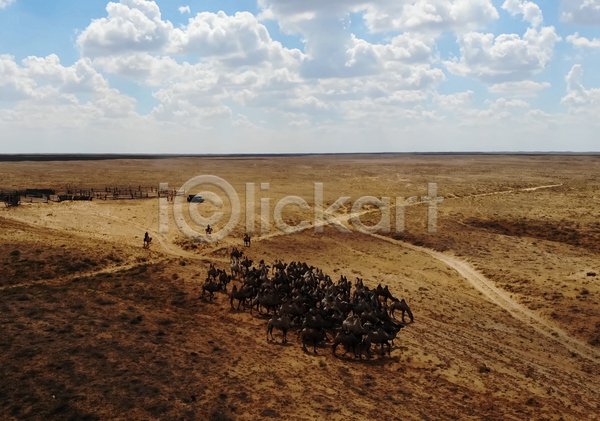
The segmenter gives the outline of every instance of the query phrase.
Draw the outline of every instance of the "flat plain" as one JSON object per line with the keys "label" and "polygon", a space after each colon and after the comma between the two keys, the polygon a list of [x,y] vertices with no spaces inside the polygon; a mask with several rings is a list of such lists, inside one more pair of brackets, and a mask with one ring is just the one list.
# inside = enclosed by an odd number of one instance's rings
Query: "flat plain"
{"label": "flat plain", "polygon": [[[168,202],[170,231],[159,235],[159,199],[33,203],[0,210],[0,420],[117,420],[250,420],[276,418],[295,420],[515,419],[563,420],[598,419],[600,405],[600,155],[446,155],[384,154],[380,155],[264,156],[0,162],[1,189],[131,186],[155,186],[165,183],[176,190],[195,175],[219,175],[235,189],[242,205],[241,221],[229,236],[215,244],[198,244],[180,233],[173,218],[173,202]],[[235,246],[256,263],[303,262],[320,269],[336,282],[343,274],[351,281],[362,278],[366,286],[388,285],[392,294],[407,301],[415,317],[399,333],[388,356],[372,348],[373,359],[333,355],[330,341],[304,352],[293,327],[284,345],[277,330],[274,341],[266,339],[267,316],[248,309],[233,310],[225,292],[216,292],[213,301],[200,296],[210,263],[230,272],[229,254]],[[271,211],[286,195],[303,197],[311,209],[286,206],[282,219],[292,226],[305,219],[313,225],[314,183],[323,183],[325,208],[344,195],[352,198],[334,214],[353,232],[345,235],[327,225],[321,234],[310,228],[299,234],[285,235],[275,227]],[[369,235],[358,232],[348,223],[353,202],[362,196],[391,197],[391,232]],[[437,234],[427,233],[427,204],[406,207],[403,232],[396,232],[396,197],[426,197],[431,182],[444,202],[437,207]],[[246,183],[254,183],[255,201],[251,247],[244,248]],[[221,208],[206,201],[196,207],[205,218],[220,210],[225,216],[213,229],[222,229],[232,210],[226,199]],[[378,209],[365,207],[359,219],[372,226],[381,218]],[[261,220],[260,199],[269,199],[270,214]],[[141,246],[145,231],[154,239],[148,250]],[[270,232],[260,233],[261,223]]]}

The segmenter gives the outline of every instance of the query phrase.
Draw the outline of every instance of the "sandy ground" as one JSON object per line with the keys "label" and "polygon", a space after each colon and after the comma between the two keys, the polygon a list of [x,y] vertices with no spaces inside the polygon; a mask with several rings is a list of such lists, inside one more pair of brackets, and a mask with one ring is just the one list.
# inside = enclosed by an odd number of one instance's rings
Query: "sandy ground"
{"label": "sandy ground", "polygon": [[[600,383],[600,158],[596,156],[333,156],[178,159],[51,163],[47,162],[0,163],[0,180],[3,188],[124,185],[157,185],[161,181],[177,188],[193,176],[212,173],[229,181],[244,202],[245,183],[256,183],[256,228],[260,227],[259,199],[270,198],[271,210],[283,196],[298,195],[313,207],[313,182],[323,182],[326,207],[342,195],[353,198],[336,215],[348,226],[351,204],[361,196],[394,197],[426,196],[428,183],[436,183],[444,203],[438,207],[438,234],[427,234],[425,204],[407,208],[404,232],[379,235],[341,234],[327,226],[321,235],[309,230],[297,235],[282,235],[269,220],[270,234],[255,234],[247,254],[254,260],[304,261],[322,269],[336,280],[341,276],[364,278],[367,285],[387,284],[394,295],[407,299],[416,321],[402,330],[389,356],[360,361],[332,356],[329,343],[315,355],[303,352],[292,331],[288,345],[265,340],[266,317],[230,309],[227,297],[221,293],[211,302],[199,298],[209,262],[226,269],[231,246],[242,246],[243,218],[231,236],[215,245],[199,245],[183,237],[174,224],[171,204],[169,234],[158,234],[158,200],[73,202],[26,205],[0,212],[0,419],[176,419],[247,420],[277,418],[305,420],[336,419],[596,419],[598,414]],[[312,219],[311,212],[288,206],[282,215],[289,224]],[[219,210],[229,217],[228,202],[220,209],[206,203],[197,207],[205,217]],[[360,219],[369,225],[379,221],[379,212],[364,212]],[[149,250],[140,247],[145,230],[155,239]],[[261,181],[271,183],[268,193],[259,191]]]}

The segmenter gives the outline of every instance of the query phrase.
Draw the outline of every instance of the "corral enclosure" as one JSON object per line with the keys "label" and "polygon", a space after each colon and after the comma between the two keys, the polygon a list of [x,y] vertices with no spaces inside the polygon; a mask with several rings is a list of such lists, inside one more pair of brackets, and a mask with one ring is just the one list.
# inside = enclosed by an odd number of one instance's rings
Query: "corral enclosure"
{"label": "corral enclosure", "polygon": [[[241,220],[231,235],[215,245],[198,244],[183,236],[176,227],[169,202],[169,233],[158,234],[158,198],[27,203],[15,208],[0,208],[0,332],[0,413],[5,419],[300,419],[594,419],[600,410],[600,155],[381,155],[268,156],[0,162],[0,188],[7,190],[43,189],[95,191],[112,186],[145,186],[152,193],[162,182],[176,190],[195,175],[218,175],[233,186],[242,204]],[[231,309],[227,295],[217,292],[214,300],[199,299],[210,262],[229,271],[229,253],[235,245],[256,262],[303,262],[322,269],[336,282],[342,274],[352,281],[361,277],[367,286],[387,285],[394,296],[406,299],[416,318],[398,333],[390,356],[377,353],[371,360],[334,357],[329,342],[317,348],[318,356],[303,351],[293,328],[285,345],[265,339],[268,317]],[[362,196],[389,197],[426,197],[428,184],[435,183],[444,203],[438,206],[437,234],[427,234],[427,205],[408,206],[402,234],[394,231],[398,223],[392,208],[392,233],[383,235],[343,234],[328,226],[321,235],[310,229],[295,235],[280,235],[271,215],[277,202],[288,195],[303,197],[311,209],[287,206],[282,218],[291,225],[314,218],[314,183],[322,183],[325,208],[344,195],[352,198],[335,214],[347,227],[352,203]],[[255,183],[254,226],[251,248],[244,248],[246,183]],[[220,210],[225,218],[214,227],[222,229],[230,213],[230,204],[217,189],[205,188],[221,194],[225,205],[220,208],[207,202],[195,205],[205,218]],[[270,199],[269,233],[261,234],[260,199]],[[363,223],[373,226],[379,219],[378,211],[363,213]],[[154,238],[149,250],[141,247],[145,231]]]}

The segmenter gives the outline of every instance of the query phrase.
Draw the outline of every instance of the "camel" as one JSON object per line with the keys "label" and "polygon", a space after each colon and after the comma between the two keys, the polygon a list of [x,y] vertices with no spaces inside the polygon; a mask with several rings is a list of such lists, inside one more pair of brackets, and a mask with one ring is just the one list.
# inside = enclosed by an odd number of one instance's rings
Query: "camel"
{"label": "camel", "polygon": [[376,324],[378,320],[377,314],[374,309],[371,311],[364,311],[361,315],[361,320],[364,322],[371,322],[372,324]]}
{"label": "camel", "polygon": [[391,338],[391,344],[393,347],[395,337],[400,330],[406,326],[404,324],[396,323],[392,321],[383,321],[379,320],[381,321],[377,323],[376,328],[381,329],[382,329],[386,332],[391,335],[394,335],[394,338]]}
{"label": "camel", "polygon": [[345,314],[347,314],[351,312],[353,308],[353,304],[347,301],[343,301],[336,297],[335,302],[336,306],[339,310]]}
{"label": "camel", "polygon": [[242,273],[242,267],[239,262],[233,262],[233,260],[230,264],[231,270],[231,275],[234,280],[236,278],[238,274],[241,275]]}
{"label": "camel", "polygon": [[243,255],[243,252],[238,250],[236,247],[234,247],[230,255],[230,260],[233,261],[239,261]]}
{"label": "camel", "polygon": [[313,350],[314,354],[317,354],[316,347],[318,343],[323,341],[327,339],[326,331],[322,329],[306,328],[302,330],[302,342],[304,351],[307,352],[306,343],[309,342],[313,344]]}
{"label": "camel", "polygon": [[240,262],[241,265],[246,268],[246,273],[248,272],[250,267],[252,266],[253,260],[249,260],[247,256],[243,261]]}
{"label": "camel", "polygon": [[365,335],[370,343],[379,344],[381,345],[381,349],[382,357],[384,354],[384,345],[387,345],[388,349],[388,355],[392,356],[391,355],[391,345],[389,341],[393,341],[396,337],[397,334],[400,329],[396,330],[394,333],[390,333],[386,332],[383,328],[379,328],[376,330],[371,330]]}
{"label": "camel", "polygon": [[211,277],[216,280],[217,276],[218,276],[219,272],[211,262],[209,268],[208,272],[208,276]]}
{"label": "camel", "polygon": [[220,291],[219,290],[223,287],[218,283],[214,282],[208,278],[207,278],[205,283],[202,287],[202,296],[200,297],[204,298],[205,293],[208,291],[210,295],[210,300],[212,300],[214,296],[214,292]]}
{"label": "camel", "polygon": [[360,318],[357,316],[349,316],[342,324],[342,330],[346,333],[354,333],[359,335],[359,336],[366,332]]}
{"label": "camel", "polygon": [[389,290],[388,286],[386,285],[384,289],[380,284],[379,284],[376,289],[377,294],[379,297],[383,297],[384,301],[384,302],[387,306],[387,302],[388,298],[393,301],[395,299]]}
{"label": "camel", "polygon": [[332,353],[336,356],[336,350],[337,346],[341,343],[347,351],[341,356],[343,357],[351,350],[354,352],[355,358],[360,358],[360,353],[358,356],[356,350],[362,339],[362,335],[351,332],[346,332],[343,330],[337,334],[334,340],[332,347]]}
{"label": "camel", "polygon": [[245,234],[243,239],[244,241],[244,246],[246,247],[250,247],[251,243],[251,237],[247,234]]}
{"label": "camel", "polygon": [[412,323],[414,320],[413,315],[410,309],[406,303],[404,299],[400,300],[395,299],[390,306],[390,313],[393,318],[394,316],[394,311],[397,310],[401,310],[402,312],[402,322],[404,322],[404,317],[406,311]]}
{"label": "camel", "polygon": [[275,313],[280,303],[280,299],[273,293],[269,293],[261,292],[253,299],[252,304],[251,311],[252,313],[252,308],[256,305],[257,310],[260,314],[260,308],[261,306],[265,308],[267,312],[266,314],[268,315],[271,308]]}
{"label": "camel", "polygon": [[287,331],[290,329],[291,325],[289,318],[285,315],[278,317],[275,314],[269,321],[267,327],[267,341],[269,341],[269,334],[271,335],[271,339],[275,342],[272,332],[274,328],[282,331],[282,343],[287,343]]}
{"label": "camel", "polygon": [[287,265],[278,260],[277,259],[273,265],[272,270],[273,274],[274,274],[276,269],[280,271],[282,271],[286,269]]}
{"label": "camel", "polygon": [[241,304],[244,303],[244,307],[246,304],[246,300],[251,298],[251,290],[245,286],[239,289],[234,285],[230,294],[229,293],[230,299],[230,305],[233,310],[233,301],[238,300],[237,310],[239,310]]}
{"label": "camel", "polygon": [[228,275],[225,270],[219,270],[219,279],[221,287],[224,291],[227,291],[227,284],[231,281],[232,277],[233,276]]}
{"label": "camel", "polygon": [[293,322],[296,318],[301,321],[302,317],[308,310],[308,305],[304,303],[301,307],[296,303],[283,303],[280,309],[280,314],[287,314],[291,317]]}
{"label": "camel", "polygon": [[270,266],[265,264],[264,260],[262,260],[259,262],[258,271],[261,272],[268,272],[270,268]]}
{"label": "camel", "polygon": [[[319,314],[313,315],[307,314],[305,319],[302,325],[302,329],[308,328],[321,329],[332,329],[334,326],[334,322],[331,318],[325,319]],[[298,333],[298,337],[300,337],[301,329]],[[313,310],[315,309],[310,309]]]}

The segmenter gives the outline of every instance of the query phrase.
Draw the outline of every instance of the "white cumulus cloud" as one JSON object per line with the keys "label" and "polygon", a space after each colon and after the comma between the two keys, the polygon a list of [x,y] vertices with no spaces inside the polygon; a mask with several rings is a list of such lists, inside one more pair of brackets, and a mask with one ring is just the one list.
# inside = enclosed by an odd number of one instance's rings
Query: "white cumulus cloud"
{"label": "white cumulus cloud", "polygon": [[524,0],[506,0],[502,6],[502,8],[506,10],[513,16],[521,14],[523,15],[523,20],[531,23],[534,28],[540,26],[543,21],[543,15],[541,10],[537,4],[530,1]]}
{"label": "white cumulus cloud", "polygon": [[575,25],[600,26],[600,0],[561,0],[560,8],[561,12],[560,17],[561,21]]}
{"label": "white cumulus cloud", "polygon": [[600,112],[600,88],[591,89],[587,89],[582,85],[583,70],[581,65],[578,64],[573,66],[566,78],[567,84],[567,95],[561,99],[561,102],[569,107],[569,112],[573,114],[579,114],[588,115],[596,119]]}
{"label": "white cumulus cloud", "polygon": [[188,6],[182,6],[178,8],[179,12],[182,14],[186,13],[189,14],[191,13],[190,7]]}
{"label": "white cumulus cloud", "polygon": [[121,0],[120,3],[109,2],[106,8],[109,17],[94,20],[78,37],[77,42],[84,56],[92,57],[122,53],[130,53],[138,51],[161,51],[168,45],[173,28],[171,22],[162,20],[159,8],[154,1],[136,0]]}
{"label": "white cumulus cloud", "polygon": [[460,46],[461,58],[444,62],[449,71],[458,75],[466,76],[486,82],[497,83],[523,80],[544,70],[551,60],[555,43],[562,39],[556,33],[554,27],[545,27],[538,30],[530,27],[522,38],[516,34],[503,34],[496,37],[492,34],[485,34],[473,32],[458,36],[458,42]]}
{"label": "white cumulus cloud", "polygon": [[566,41],[572,44],[576,47],[583,48],[600,48],[600,39],[596,38],[590,40],[584,37],[580,37],[578,33],[576,32],[572,35],[567,36]]}
{"label": "white cumulus cloud", "polygon": [[4,9],[5,8],[17,0],[0,0],[0,9]]}
{"label": "white cumulus cloud", "polygon": [[[95,70],[90,59],[82,58],[71,66],[66,67],[60,64],[59,58],[54,54],[44,58],[40,57],[30,56],[23,60],[21,65],[15,62],[14,57],[9,55],[1,55],[0,63],[0,109],[8,103],[15,113],[2,113],[12,119],[16,118],[22,127],[38,127],[42,128],[63,127],[81,127],[111,120],[130,120],[140,117],[135,113],[136,100],[110,87],[108,81]],[[86,101],[80,99],[80,94],[86,94]]]}
{"label": "white cumulus cloud", "polygon": [[550,87],[552,85],[547,82],[540,82],[528,81],[509,82],[499,83],[488,88],[489,92],[514,97],[535,97],[540,90]]}

